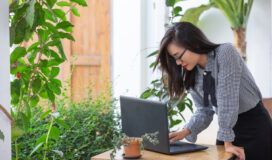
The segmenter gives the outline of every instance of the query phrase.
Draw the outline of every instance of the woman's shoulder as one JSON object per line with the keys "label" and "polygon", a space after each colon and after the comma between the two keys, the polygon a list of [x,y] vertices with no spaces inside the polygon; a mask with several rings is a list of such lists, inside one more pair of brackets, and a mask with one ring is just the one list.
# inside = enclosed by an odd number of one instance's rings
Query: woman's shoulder
{"label": "woman's shoulder", "polygon": [[219,44],[219,46],[215,49],[219,52],[223,52],[227,50],[233,50],[234,49],[235,51],[235,48],[233,44],[231,43],[221,43],[223,44]]}
{"label": "woman's shoulder", "polygon": [[228,62],[225,60],[230,59],[240,59],[241,57],[240,58],[239,53],[232,43],[222,43],[224,44],[220,44],[216,49],[217,57],[218,55],[218,60],[221,61]]}

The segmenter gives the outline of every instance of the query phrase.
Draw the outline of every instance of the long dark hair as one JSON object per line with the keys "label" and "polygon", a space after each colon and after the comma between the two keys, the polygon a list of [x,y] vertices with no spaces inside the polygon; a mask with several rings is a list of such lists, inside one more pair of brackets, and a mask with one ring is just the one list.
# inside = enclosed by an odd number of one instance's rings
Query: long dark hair
{"label": "long dark hair", "polygon": [[166,72],[167,77],[167,82],[169,93],[171,97],[178,97],[182,95],[184,91],[194,87],[195,85],[195,78],[197,70],[197,67],[194,67],[190,72],[177,65],[175,60],[168,52],[167,48],[170,43],[173,42],[189,50],[198,54],[207,54],[215,49],[220,44],[215,44],[208,40],[201,30],[192,24],[188,22],[180,22],[178,23],[174,23],[166,32],[162,40],[161,41],[158,56],[155,65],[154,70],[159,63],[164,76]]}

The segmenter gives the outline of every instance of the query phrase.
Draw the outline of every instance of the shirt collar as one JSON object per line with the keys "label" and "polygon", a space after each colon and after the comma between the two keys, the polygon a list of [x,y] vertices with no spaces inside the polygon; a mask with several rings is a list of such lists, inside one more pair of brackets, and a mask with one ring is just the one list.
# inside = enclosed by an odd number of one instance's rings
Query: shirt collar
{"label": "shirt collar", "polygon": [[207,64],[206,64],[204,69],[202,68],[198,65],[197,64],[197,69],[201,71],[212,71],[214,64],[215,57],[215,53],[216,52],[212,51],[208,53],[207,56]]}

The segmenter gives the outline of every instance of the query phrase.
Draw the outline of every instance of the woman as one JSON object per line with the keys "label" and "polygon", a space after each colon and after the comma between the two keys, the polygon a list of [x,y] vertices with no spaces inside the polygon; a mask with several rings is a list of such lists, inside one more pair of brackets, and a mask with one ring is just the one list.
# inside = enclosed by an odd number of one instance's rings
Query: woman
{"label": "woman", "polygon": [[168,75],[168,84],[169,92],[172,97],[180,97],[186,90],[190,93],[197,109],[189,121],[182,130],[170,133],[169,136],[171,143],[184,138],[191,142],[196,142],[197,136],[200,132],[207,128],[212,120],[215,112],[218,116],[219,129],[217,133],[217,140],[216,145],[225,145],[225,151],[232,153],[240,160],[272,160],[272,123],[268,113],[261,102],[262,96],[250,72],[235,48],[230,44],[215,44],[209,41],[199,29],[190,23],[186,22],[181,22],[173,25],[166,33],[161,42],[158,56],[155,67],[159,64],[163,72]]}

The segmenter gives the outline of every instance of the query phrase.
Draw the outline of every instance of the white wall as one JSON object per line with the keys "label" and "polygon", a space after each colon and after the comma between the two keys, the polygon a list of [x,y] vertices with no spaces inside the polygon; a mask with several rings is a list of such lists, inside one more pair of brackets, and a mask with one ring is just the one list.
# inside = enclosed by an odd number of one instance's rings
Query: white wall
{"label": "white wall", "polygon": [[113,93],[116,98],[122,95],[134,96],[138,97],[147,87],[151,79],[155,78],[158,73],[153,74],[150,68],[148,68],[149,64],[154,59],[147,59],[146,56],[158,48],[159,43],[165,31],[164,26],[166,15],[166,9],[164,4],[164,0],[124,0],[119,0],[117,1],[112,1],[112,37],[111,41],[112,47],[112,71]]}
{"label": "white wall", "polygon": [[[2,104],[8,111],[10,107],[10,91],[9,66],[9,38],[8,19],[9,15],[8,8],[8,1],[0,1],[0,12],[1,10],[0,19],[0,51],[1,55],[0,62],[0,86],[1,84],[0,91],[0,104]],[[1,160],[10,160],[11,158],[11,135],[10,121],[0,110],[0,130],[4,132],[5,138],[4,143],[1,139],[0,142],[0,152]]]}
{"label": "white wall", "polygon": [[142,55],[141,64],[142,77],[141,82],[141,90],[144,91],[149,85],[151,81],[157,78],[161,75],[160,71],[157,70],[153,72],[153,70],[149,68],[149,66],[155,59],[155,57],[146,58],[148,55],[158,49],[161,40],[165,32],[165,23],[168,22],[168,8],[165,7],[165,0],[142,0],[142,9],[141,7],[142,18],[141,22],[142,22],[141,28],[142,32],[141,45],[142,50],[141,57]]}
{"label": "white wall", "polygon": [[140,91],[141,73],[140,69],[141,49],[141,13],[140,14],[141,6],[141,1],[117,0],[119,1],[112,1],[112,37],[111,41],[112,47],[112,65],[111,63],[112,70],[113,92],[114,96],[118,98],[119,96],[124,94],[133,96],[137,96]]}

